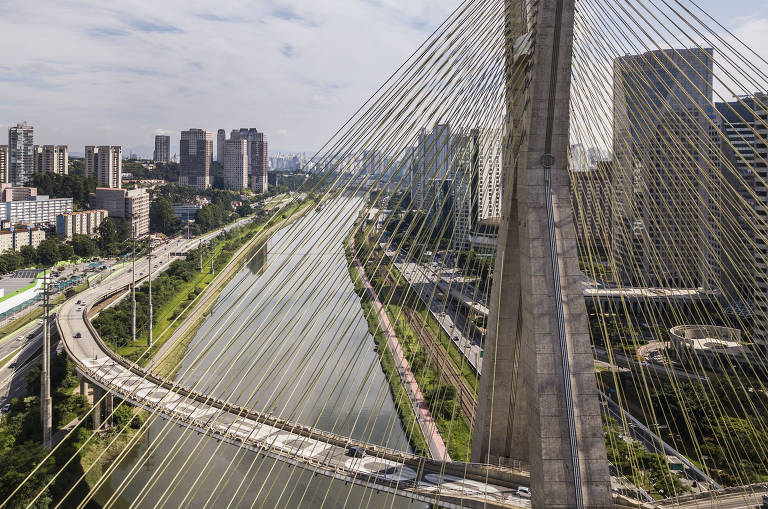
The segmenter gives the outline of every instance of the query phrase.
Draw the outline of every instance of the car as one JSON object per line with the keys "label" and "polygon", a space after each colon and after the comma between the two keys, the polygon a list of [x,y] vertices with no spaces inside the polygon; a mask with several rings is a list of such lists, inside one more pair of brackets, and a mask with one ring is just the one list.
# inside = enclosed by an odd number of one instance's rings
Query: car
{"label": "car", "polygon": [[77,300],[76,303],[77,305],[81,304],[81,300]]}
{"label": "car", "polygon": [[519,486],[516,492],[518,496],[526,498],[531,498],[532,494],[530,488],[523,486]]}
{"label": "car", "polygon": [[9,364],[9,368],[11,369],[15,369],[17,367],[17,363],[15,362],[13,362]]}
{"label": "car", "polygon": [[24,336],[19,336],[17,339],[17,341],[22,341],[24,340]]}
{"label": "car", "polygon": [[82,338],[82,336],[81,332],[77,332],[76,334],[75,332],[74,338],[78,339],[81,338]]}
{"label": "car", "polygon": [[347,455],[352,457],[359,458],[364,457],[366,453],[364,449],[360,447],[354,446],[350,446],[347,450]]}
{"label": "car", "polygon": [[7,403],[8,404],[3,405],[2,409],[2,413],[7,413],[10,411],[11,405]]}
{"label": "car", "polygon": [[38,320],[38,324],[41,325],[44,323],[43,319],[39,319],[41,320]]}
{"label": "car", "polygon": [[29,339],[31,339],[35,337],[35,333],[34,332],[27,335],[28,340]]}

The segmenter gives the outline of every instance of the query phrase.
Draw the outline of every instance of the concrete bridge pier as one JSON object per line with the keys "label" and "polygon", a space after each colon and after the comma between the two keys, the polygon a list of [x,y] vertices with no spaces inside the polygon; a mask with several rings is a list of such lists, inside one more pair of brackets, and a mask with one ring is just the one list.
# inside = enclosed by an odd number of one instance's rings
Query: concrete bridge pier
{"label": "concrete bridge pier", "polygon": [[105,392],[102,388],[97,385],[93,385],[93,406],[94,406],[92,414],[93,426],[93,431],[98,431],[102,424],[102,419],[103,403],[102,398]]}
{"label": "concrete bridge pier", "polygon": [[81,376],[79,378],[79,382],[80,394],[85,397],[87,398],[88,394],[88,386],[85,377]]}
{"label": "concrete bridge pier", "polygon": [[103,401],[103,417],[105,428],[112,426],[113,422],[112,418],[112,414],[114,406],[114,400],[113,396],[111,392],[107,392]]}

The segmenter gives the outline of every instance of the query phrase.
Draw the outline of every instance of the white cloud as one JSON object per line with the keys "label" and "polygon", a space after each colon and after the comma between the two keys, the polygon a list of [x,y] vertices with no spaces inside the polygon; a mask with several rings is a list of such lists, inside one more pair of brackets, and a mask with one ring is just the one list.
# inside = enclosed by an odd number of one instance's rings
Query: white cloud
{"label": "white cloud", "polygon": [[36,127],[36,140],[42,143],[68,143],[76,153],[86,144],[123,144],[129,150],[150,155],[155,132],[170,132],[176,145],[179,130],[191,127],[216,128],[255,127],[265,130],[275,149],[311,150],[318,147],[359,106],[453,9],[443,1],[355,0],[230,2],[225,5],[198,0],[81,2],[43,1],[18,3],[0,19],[0,45],[15,50],[6,52],[0,67],[0,93],[5,125],[26,119]]}

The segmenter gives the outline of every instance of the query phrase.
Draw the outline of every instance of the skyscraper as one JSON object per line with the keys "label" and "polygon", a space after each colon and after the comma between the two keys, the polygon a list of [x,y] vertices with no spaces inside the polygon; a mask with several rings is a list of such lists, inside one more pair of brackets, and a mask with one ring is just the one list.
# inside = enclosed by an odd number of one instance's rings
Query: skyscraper
{"label": "skyscraper", "polygon": [[237,190],[246,188],[248,183],[248,165],[247,140],[238,138],[224,141],[224,171],[223,175],[224,183],[224,187],[227,189]]}
{"label": "skyscraper", "polygon": [[164,135],[155,135],[155,146],[154,150],[153,159],[155,163],[168,163],[170,160],[170,136]]}
{"label": "skyscraper", "polygon": [[34,156],[34,173],[54,173],[60,175],[64,175],[68,174],[68,166],[69,162],[68,153],[68,147],[65,145],[35,145],[33,150]]}
{"label": "skyscraper", "polygon": [[710,129],[713,74],[713,50],[683,49],[655,51],[617,58],[614,62],[614,136],[613,253],[618,270],[617,277],[624,283],[642,286],[687,287],[710,286],[713,282],[712,253],[717,250],[717,239],[713,237],[711,198],[717,194],[717,189],[711,187],[711,157],[715,149]]}
{"label": "skyscraper", "polygon": [[0,145],[0,183],[9,183],[9,178],[8,172],[9,156],[8,145]]}
{"label": "skyscraper", "polygon": [[33,154],[34,138],[34,134],[33,127],[28,125],[26,122],[22,122],[13,127],[9,128],[8,143],[9,150],[8,181],[14,185],[22,186],[31,182],[34,171],[34,158]]}
{"label": "skyscraper", "polygon": [[249,135],[249,170],[251,189],[258,194],[267,192],[268,187],[268,166],[269,162],[267,142],[263,132],[251,132]]}
{"label": "skyscraper", "polygon": [[451,149],[452,159],[451,164],[454,182],[454,221],[453,244],[456,249],[470,249],[471,234],[477,233],[483,221],[500,217],[502,192],[501,177],[501,131],[494,129],[472,129],[467,136],[452,135]]}
{"label": "skyscraper", "polygon": [[226,139],[226,133],[224,129],[218,129],[217,134],[217,144],[216,148],[217,152],[216,162],[223,164],[224,162],[224,146]]}
{"label": "skyscraper", "polygon": [[768,155],[768,128],[764,125],[768,118],[768,94],[756,94],[755,96],[741,97],[737,101],[715,104],[721,120],[722,151],[727,161],[722,165],[725,184],[723,188],[723,210],[720,218],[722,231],[727,232],[721,239],[722,251],[721,262],[723,269],[721,289],[730,302],[739,301],[752,307],[755,315],[754,335],[768,342],[768,244],[765,239],[768,234],[768,185],[768,171],[767,167]]}
{"label": "skyscraper", "polygon": [[[266,192],[268,186],[267,173],[269,162],[267,143],[264,133],[260,132],[255,128],[241,128],[237,129],[233,129],[230,134],[230,139],[235,140],[239,139],[247,141],[248,175],[250,178],[250,186],[253,191],[258,194]],[[225,145],[225,131],[221,128],[218,132],[218,142],[223,148]],[[219,156],[224,157],[223,151]]]}
{"label": "skyscraper", "polygon": [[210,168],[213,154],[213,141],[211,132],[195,128],[181,132],[180,151],[180,169],[179,184],[189,186],[201,190],[208,188],[211,184]]}
{"label": "skyscraper", "polygon": [[85,175],[90,178],[95,178],[98,187],[109,188],[121,188],[122,170],[122,150],[121,146],[85,146]]}
{"label": "skyscraper", "polygon": [[423,128],[418,136],[418,142],[416,148],[415,163],[412,167],[411,182],[411,201],[414,206],[425,211],[432,206],[426,196],[431,194],[428,188],[434,188],[436,182],[449,178],[451,157],[450,152],[451,130],[448,124],[438,124],[429,133]]}

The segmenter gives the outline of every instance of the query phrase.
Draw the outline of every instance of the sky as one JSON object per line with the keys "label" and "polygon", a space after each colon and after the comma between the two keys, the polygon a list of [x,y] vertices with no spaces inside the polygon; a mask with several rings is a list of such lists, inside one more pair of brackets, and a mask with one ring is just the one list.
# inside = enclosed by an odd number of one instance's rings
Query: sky
{"label": "sky", "polygon": [[[82,153],[84,145],[122,145],[124,154],[151,156],[154,134],[171,134],[172,154],[178,151],[179,132],[192,126],[212,131],[252,126],[266,133],[272,153],[278,150],[315,152],[336,130],[459,4],[457,0],[162,0],[69,0],[65,1],[29,0],[22,2],[4,2],[0,19],[0,47],[4,48],[0,69],[0,133],[24,119],[35,127],[35,144],[68,144],[72,154]],[[701,0],[697,3],[761,54],[768,57],[768,11],[763,0]]]}

